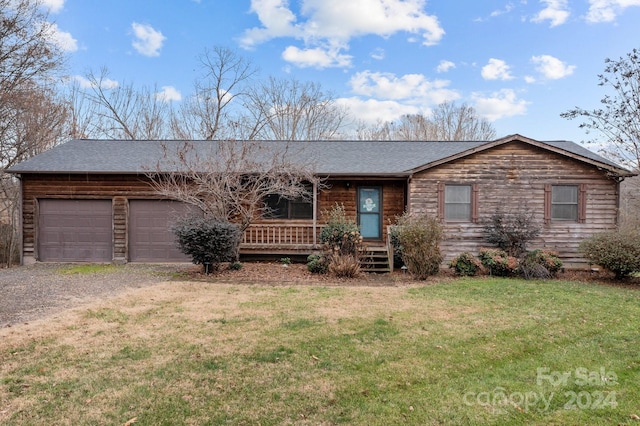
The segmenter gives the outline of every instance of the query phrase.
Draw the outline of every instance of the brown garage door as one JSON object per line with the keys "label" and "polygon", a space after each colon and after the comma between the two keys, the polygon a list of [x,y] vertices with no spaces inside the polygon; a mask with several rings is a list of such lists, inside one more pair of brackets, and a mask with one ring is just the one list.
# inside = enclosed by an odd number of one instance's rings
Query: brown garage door
{"label": "brown garage door", "polygon": [[190,208],[186,205],[175,201],[155,200],[130,200],[129,207],[129,261],[134,262],[189,262],[190,258],[179,251],[176,244],[175,237],[170,228],[177,218],[187,213]]}
{"label": "brown garage door", "polygon": [[113,257],[112,204],[110,200],[64,200],[44,199],[39,201],[38,240],[38,260],[43,261],[52,261],[111,262]]}

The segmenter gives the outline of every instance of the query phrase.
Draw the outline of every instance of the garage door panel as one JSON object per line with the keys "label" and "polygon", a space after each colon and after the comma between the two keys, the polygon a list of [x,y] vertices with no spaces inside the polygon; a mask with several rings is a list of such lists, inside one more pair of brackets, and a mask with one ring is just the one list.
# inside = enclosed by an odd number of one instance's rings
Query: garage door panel
{"label": "garage door panel", "polygon": [[193,209],[189,206],[176,201],[156,200],[130,200],[129,205],[130,220],[129,225],[129,260],[133,262],[189,262],[190,258],[178,250],[174,234],[171,231],[171,227],[177,219],[187,214]]}
{"label": "garage door panel", "polygon": [[38,242],[38,255],[40,261],[86,261],[97,262],[111,261],[113,248],[112,215],[112,205],[110,200],[61,200],[45,199],[39,201]]}

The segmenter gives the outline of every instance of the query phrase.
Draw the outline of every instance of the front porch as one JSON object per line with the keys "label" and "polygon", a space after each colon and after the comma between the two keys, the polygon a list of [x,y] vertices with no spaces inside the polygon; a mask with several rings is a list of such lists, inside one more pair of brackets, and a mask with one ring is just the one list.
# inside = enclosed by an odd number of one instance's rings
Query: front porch
{"label": "front porch", "polygon": [[[320,239],[320,235],[324,225],[299,222],[284,221],[275,223],[259,223],[250,225],[244,232],[240,247],[240,254],[246,256],[305,256],[322,251],[322,243]],[[363,269],[374,272],[391,272],[393,268],[393,249],[387,236],[386,241],[365,242],[362,257]]]}

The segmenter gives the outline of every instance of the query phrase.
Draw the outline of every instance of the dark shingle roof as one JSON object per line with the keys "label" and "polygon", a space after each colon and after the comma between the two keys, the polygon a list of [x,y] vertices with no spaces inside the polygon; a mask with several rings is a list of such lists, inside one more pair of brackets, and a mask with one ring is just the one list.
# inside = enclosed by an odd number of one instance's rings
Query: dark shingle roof
{"label": "dark shingle roof", "polygon": [[[222,142],[202,141],[188,141],[201,156],[214,155],[216,143],[254,144],[280,151],[286,149],[296,160],[313,163],[317,174],[326,175],[408,175],[415,169],[472,151],[495,145],[506,138],[491,142],[467,141],[458,142],[416,141],[324,141],[302,142],[266,141],[256,142],[226,141]],[[8,171],[12,173],[119,173],[123,174],[140,173],[156,170],[156,165],[161,164],[160,169],[165,172],[174,171],[171,162],[163,161],[164,152],[174,153],[186,142],[182,141],[97,140],[71,140],[12,167]],[[562,150],[573,156],[624,172],[625,170],[602,157],[572,142],[558,141],[540,143],[533,142]],[[508,138],[522,140],[530,140],[516,135]]]}

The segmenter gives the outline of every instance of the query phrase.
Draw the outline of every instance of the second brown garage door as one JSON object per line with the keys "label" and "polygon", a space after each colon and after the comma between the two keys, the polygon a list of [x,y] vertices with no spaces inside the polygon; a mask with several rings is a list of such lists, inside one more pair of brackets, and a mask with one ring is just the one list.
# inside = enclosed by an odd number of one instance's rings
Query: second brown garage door
{"label": "second brown garage door", "polygon": [[175,220],[188,212],[190,208],[185,204],[173,201],[157,200],[129,200],[129,261],[134,262],[189,262],[190,258],[179,251],[176,244],[175,237],[170,229]]}

